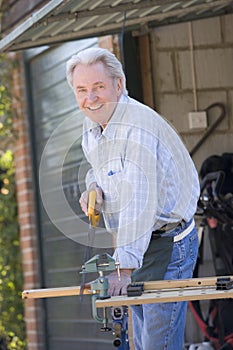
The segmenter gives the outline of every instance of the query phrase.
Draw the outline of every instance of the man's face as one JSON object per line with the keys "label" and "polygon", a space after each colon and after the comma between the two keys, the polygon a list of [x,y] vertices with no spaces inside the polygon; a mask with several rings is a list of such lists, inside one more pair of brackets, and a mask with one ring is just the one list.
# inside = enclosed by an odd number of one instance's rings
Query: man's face
{"label": "man's face", "polygon": [[121,94],[121,80],[114,81],[108,74],[103,62],[99,62],[91,65],[86,65],[80,64],[75,67],[73,74],[73,86],[76,99],[79,107],[88,118],[97,123],[105,127],[111,116],[115,108]]}

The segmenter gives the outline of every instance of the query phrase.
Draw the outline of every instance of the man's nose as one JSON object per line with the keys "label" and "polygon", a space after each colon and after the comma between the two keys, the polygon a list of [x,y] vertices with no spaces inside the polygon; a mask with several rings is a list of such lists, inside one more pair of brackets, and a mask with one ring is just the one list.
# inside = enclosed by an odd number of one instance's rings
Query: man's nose
{"label": "man's nose", "polygon": [[95,91],[89,91],[86,96],[86,100],[93,102],[94,101],[97,99],[97,93],[96,95]]}

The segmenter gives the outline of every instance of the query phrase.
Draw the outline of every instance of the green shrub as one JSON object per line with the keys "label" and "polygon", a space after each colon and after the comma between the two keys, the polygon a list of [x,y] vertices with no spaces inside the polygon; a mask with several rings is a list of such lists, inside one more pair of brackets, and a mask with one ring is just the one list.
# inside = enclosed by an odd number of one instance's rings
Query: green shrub
{"label": "green shrub", "polygon": [[0,316],[0,350],[5,348],[1,343],[1,339],[4,344],[4,338],[7,345],[7,349],[12,349],[22,350],[26,349],[25,340],[25,329],[23,303],[21,296],[21,292],[23,287],[23,279],[19,241],[19,230],[17,216],[17,206],[15,182],[15,172],[13,154],[10,148],[14,138],[12,112],[10,92],[10,81],[11,77],[10,70],[10,62],[4,56],[0,56],[0,127]]}

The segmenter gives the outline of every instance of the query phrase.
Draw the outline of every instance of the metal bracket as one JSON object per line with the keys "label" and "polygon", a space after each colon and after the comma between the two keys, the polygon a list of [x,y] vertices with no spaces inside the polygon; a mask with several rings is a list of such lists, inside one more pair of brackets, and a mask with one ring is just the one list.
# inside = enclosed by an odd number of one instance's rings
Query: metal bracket
{"label": "metal bracket", "polygon": [[127,290],[127,296],[130,297],[137,296],[141,296],[144,291],[144,284],[143,282],[141,283],[132,283],[128,285]]}
{"label": "metal bracket", "polygon": [[216,286],[216,290],[228,290],[233,288],[233,281],[230,277],[228,278],[217,278]]}

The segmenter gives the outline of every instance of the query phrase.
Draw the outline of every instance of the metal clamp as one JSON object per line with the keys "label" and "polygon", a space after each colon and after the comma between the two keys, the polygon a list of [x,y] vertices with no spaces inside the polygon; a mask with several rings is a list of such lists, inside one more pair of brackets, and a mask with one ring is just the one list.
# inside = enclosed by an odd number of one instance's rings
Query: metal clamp
{"label": "metal clamp", "polygon": [[107,326],[108,322],[107,316],[105,307],[103,310],[103,317],[100,317],[97,312],[96,305],[96,299],[106,299],[111,297],[108,294],[109,283],[107,277],[104,276],[103,271],[112,271],[116,269],[115,261],[109,254],[105,253],[103,254],[98,254],[86,262],[82,267],[82,273],[87,273],[98,272],[99,276],[97,279],[90,283],[90,287],[92,292],[92,314],[94,319],[98,322],[103,323],[102,331],[110,331],[111,329]]}
{"label": "metal clamp", "polygon": [[233,279],[232,281],[230,277],[229,278],[225,277],[227,278],[223,277],[225,278],[217,278],[216,286],[216,290],[228,290],[233,288]]}
{"label": "metal clamp", "polygon": [[143,281],[142,283],[138,282],[140,283],[135,282],[137,283],[132,283],[127,286],[127,295],[128,297],[137,296],[141,296],[144,291],[144,285]]}

